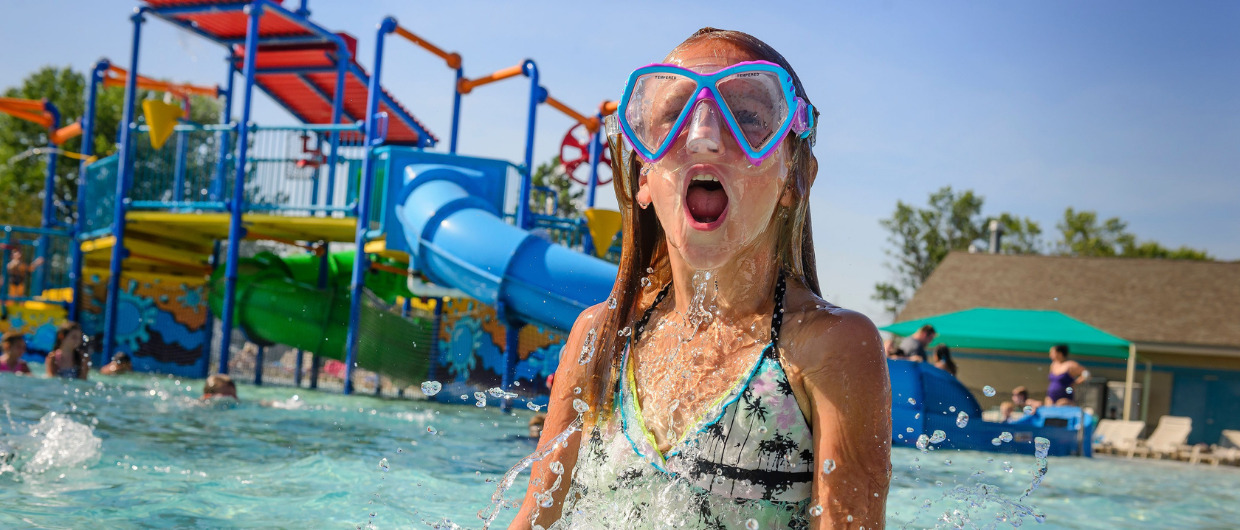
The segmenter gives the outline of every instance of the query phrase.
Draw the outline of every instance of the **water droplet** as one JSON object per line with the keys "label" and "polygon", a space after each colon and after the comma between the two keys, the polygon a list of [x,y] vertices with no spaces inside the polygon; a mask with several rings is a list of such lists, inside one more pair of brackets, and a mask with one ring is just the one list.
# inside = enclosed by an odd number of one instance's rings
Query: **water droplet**
{"label": "water droplet", "polygon": [[1050,442],[1047,438],[1041,437],[1035,437],[1035,458],[1045,458],[1048,454],[1050,446]]}
{"label": "water droplet", "polygon": [[387,459],[388,458],[382,458],[379,463],[379,469],[384,472],[387,472],[389,469],[389,463]]}
{"label": "water droplet", "polygon": [[648,287],[651,283],[650,279],[646,277],[642,277],[640,280],[640,286],[644,288]]}
{"label": "water droplet", "polygon": [[654,271],[652,267],[647,267],[646,271],[648,275],[649,274],[652,274]]}
{"label": "water droplet", "polygon": [[848,515],[846,518],[846,519],[848,522],[852,522],[853,521],[853,517],[852,515]]}
{"label": "water droplet", "polygon": [[576,411],[580,413],[585,413],[590,409],[589,405],[580,399],[574,399],[573,406]]}
{"label": "water droplet", "polygon": [[532,402],[527,402],[526,405],[528,409],[535,411],[540,411],[543,407]]}
{"label": "water droplet", "polygon": [[461,400],[468,400],[468,395],[464,394],[463,393],[460,397]]}
{"label": "water droplet", "polygon": [[432,426],[428,426],[426,430],[428,434],[433,435],[437,434],[437,430]]}
{"label": "water droplet", "polygon": [[424,394],[429,397],[435,395],[440,392],[442,388],[442,384],[437,381],[426,381],[421,384],[421,389]]}
{"label": "water droplet", "polygon": [[1065,389],[1065,392],[1070,395],[1074,393],[1073,387],[1070,386]]}
{"label": "water droplet", "polygon": [[998,438],[992,438],[992,442],[991,440],[992,445],[996,446],[1000,446],[1003,442]]}
{"label": "water droplet", "polygon": [[956,412],[956,407],[954,406],[950,406],[949,409],[950,412]]}
{"label": "water droplet", "polygon": [[914,428],[912,427],[907,427],[906,430],[906,432],[910,433],[914,432]]}
{"label": "water droplet", "polygon": [[910,405],[916,405],[916,400],[913,398],[911,397],[907,400]]}
{"label": "water droplet", "polygon": [[1035,410],[1032,405],[1026,405],[1023,409],[1024,414],[1029,415],[1033,414],[1034,410]]}
{"label": "water droplet", "polygon": [[996,390],[991,386],[987,385],[983,387],[983,394],[988,397],[992,397],[996,394]]}
{"label": "water droplet", "polygon": [[591,361],[596,350],[596,344],[597,338],[595,329],[590,329],[587,333],[582,345],[578,360],[579,364],[585,364]]}
{"label": "water droplet", "polygon": [[1011,442],[1013,438],[1012,433],[1004,431],[1000,434],[998,438],[1003,442]]}
{"label": "water droplet", "polygon": [[1010,473],[1012,473],[1014,468],[1013,467],[1010,462],[1006,461],[1002,463],[1002,468],[1005,472]]}
{"label": "water droplet", "polygon": [[823,509],[821,505],[816,505],[811,507],[809,511],[809,515],[816,517],[821,516]]}
{"label": "water droplet", "polygon": [[478,400],[485,401],[486,397],[485,393],[481,391],[476,391],[473,395],[476,400]]}
{"label": "water droplet", "polygon": [[486,406],[486,401],[484,400],[480,400],[475,403],[476,407],[481,408],[485,408]]}
{"label": "water droplet", "polygon": [[751,518],[746,521],[745,525],[748,530],[759,530],[759,524],[756,519]]}
{"label": "water droplet", "polygon": [[615,297],[610,297],[607,301],[607,305],[609,309],[615,309],[617,306],[617,301]]}
{"label": "water droplet", "polygon": [[549,470],[556,475],[560,475],[564,473],[564,469],[562,464],[557,461],[552,461],[548,466]]}
{"label": "water droplet", "polygon": [[936,444],[945,441],[946,435],[943,430],[935,430],[932,434],[929,441]]}
{"label": "water droplet", "polygon": [[823,463],[822,469],[824,474],[829,474],[833,472],[836,468],[836,462],[832,459],[826,459]]}
{"label": "water droplet", "polygon": [[944,464],[950,466],[952,463],[953,462],[949,459],[945,459],[944,462]]}
{"label": "water droplet", "polygon": [[490,396],[500,398],[498,397],[503,397],[506,393],[504,390],[498,387],[491,387],[487,392]]}
{"label": "water droplet", "polygon": [[928,451],[929,442],[929,438],[926,434],[921,434],[918,438],[916,442],[916,447],[924,453]]}
{"label": "water droplet", "polygon": [[758,431],[759,433],[764,434],[768,432],[768,428],[764,425],[760,425],[762,426],[759,426]]}

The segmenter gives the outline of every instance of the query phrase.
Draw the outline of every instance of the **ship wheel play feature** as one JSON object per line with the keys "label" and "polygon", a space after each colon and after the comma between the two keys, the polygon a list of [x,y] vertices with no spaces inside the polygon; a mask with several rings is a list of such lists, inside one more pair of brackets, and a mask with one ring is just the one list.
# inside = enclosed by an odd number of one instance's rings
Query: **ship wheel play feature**
{"label": "ship wheel play feature", "polygon": [[[563,139],[560,148],[560,159],[562,168],[567,176],[575,182],[584,186],[589,186],[590,166],[589,145],[592,135],[585,126],[579,123],[568,130]],[[600,146],[600,153],[598,177],[597,184],[602,185],[610,183],[612,179],[610,155],[605,146]]]}

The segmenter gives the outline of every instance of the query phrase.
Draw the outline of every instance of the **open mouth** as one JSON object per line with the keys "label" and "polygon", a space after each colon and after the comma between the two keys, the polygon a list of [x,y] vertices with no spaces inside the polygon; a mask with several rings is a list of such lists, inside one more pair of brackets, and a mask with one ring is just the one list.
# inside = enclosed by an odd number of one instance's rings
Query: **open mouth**
{"label": "open mouth", "polygon": [[686,209],[689,216],[702,229],[714,228],[722,219],[727,208],[729,200],[727,195],[717,177],[709,174],[699,174],[692,177],[685,196]]}

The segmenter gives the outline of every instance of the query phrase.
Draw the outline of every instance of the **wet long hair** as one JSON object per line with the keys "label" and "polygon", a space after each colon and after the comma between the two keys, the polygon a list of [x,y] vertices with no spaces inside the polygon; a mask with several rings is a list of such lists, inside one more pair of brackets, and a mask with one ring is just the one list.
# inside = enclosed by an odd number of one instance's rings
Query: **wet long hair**
{"label": "wet long hair", "polygon": [[[615,308],[606,312],[595,326],[597,333],[597,351],[590,363],[583,395],[590,408],[587,420],[599,425],[611,415],[612,395],[629,334],[620,334],[652,305],[658,291],[671,280],[664,232],[653,209],[640,209],[634,199],[642,164],[637,156],[626,155],[620,136],[609,134],[614,189],[622,218],[622,244],[617,276],[610,297],[616,301]],[[816,132],[812,131],[806,139],[790,133],[784,140],[790,159],[787,185],[792,197],[792,207],[778,208],[772,221],[777,223],[777,261],[789,281],[798,281],[814,293],[820,295],[812,238],[808,197],[814,163],[812,147]],[[791,75],[797,95],[809,103],[809,99],[799,78],[787,60],[771,46],[748,33],[707,27],[699,30],[671,51],[669,58],[691,45],[712,41],[732,46],[752,55],[754,59],[765,60],[779,65]],[[644,287],[639,280],[644,277],[650,280]],[[814,123],[816,129],[818,112],[814,109]],[[630,330],[635,337],[640,330]]]}
{"label": "wet long hair", "polygon": [[[57,328],[57,330],[53,346],[53,351],[60,350],[65,339],[73,330],[81,331],[81,327],[77,322],[71,321],[66,321]],[[76,354],[78,352],[74,351],[66,353]],[[79,344],[78,350],[82,349],[80,344]]]}

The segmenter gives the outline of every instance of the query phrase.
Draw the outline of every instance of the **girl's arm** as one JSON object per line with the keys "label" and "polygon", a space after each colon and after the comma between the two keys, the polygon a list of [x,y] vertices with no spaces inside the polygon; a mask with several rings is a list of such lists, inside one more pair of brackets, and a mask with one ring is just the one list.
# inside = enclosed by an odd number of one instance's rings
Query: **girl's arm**
{"label": "girl's arm", "polygon": [[872,323],[863,315],[848,310],[817,311],[796,342],[801,345],[796,356],[801,382],[810,403],[815,462],[810,518],[812,528],[856,527],[881,528],[885,527],[885,509],[890,479],[891,411],[890,383],[881,339]]}
{"label": "girl's arm", "polygon": [[55,377],[57,373],[56,363],[57,351],[53,350],[52,352],[49,352],[45,358],[45,365],[46,373],[48,377]]}
{"label": "girl's arm", "polygon": [[[534,522],[545,529],[560,519],[562,506],[569,488],[583,433],[579,431],[569,436],[557,447],[551,450],[543,460],[534,462],[531,467],[530,484],[521,507],[510,528],[521,529],[531,529]],[[538,446],[537,452],[542,452],[577,419],[578,415],[573,406],[573,400],[580,397],[573,392],[573,388],[585,388],[586,366],[577,362],[579,352],[588,331],[598,325],[606,310],[599,304],[587,309],[577,319],[561,352],[561,359],[556,372],[546,418]],[[558,477],[560,483],[550,493],[552,502],[549,507],[542,506],[546,499],[543,494],[555,485]],[[549,467],[552,462],[558,462],[562,467],[562,475],[554,474]]]}
{"label": "girl's arm", "polygon": [[82,380],[88,380],[90,361],[89,356],[83,351],[74,354],[78,356],[78,378]]}

